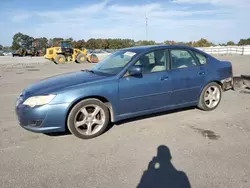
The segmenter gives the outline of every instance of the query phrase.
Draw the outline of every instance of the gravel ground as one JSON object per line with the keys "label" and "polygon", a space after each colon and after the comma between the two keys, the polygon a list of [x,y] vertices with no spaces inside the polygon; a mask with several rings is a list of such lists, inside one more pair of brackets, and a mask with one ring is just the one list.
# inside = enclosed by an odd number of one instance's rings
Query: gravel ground
{"label": "gravel ground", "polygon": [[[56,187],[107,188],[120,188],[145,187],[141,182],[151,180],[154,187],[171,187],[162,185],[171,183],[175,185],[183,181],[182,187],[209,188],[250,188],[250,165],[249,161],[250,151],[249,147],[250,139],[250,95],[236,91],[230,91],[224,94],[220,106],[212,112],[204,112],[197,109],[188,109],[154,115],[122,122],[121,124],[115,125],[107,132],[101,136],[90,140],[81,140],[71,135],[58,135],[50,136],[28,132],[20,127],[17,123],[14,112],[15,100],[18,94],[28,85],[41,79],[55,75],[91,67],[91,64],[84,65],[76,64],[55,65],[39,57],[25,58],[0,57],[0,160],[0,188]],[[233,64],[234,75],[250,74],[250,56],[220,56],[219,59],[230,60]],[[156,171],[152,167],[152,159],[155,164]]]}

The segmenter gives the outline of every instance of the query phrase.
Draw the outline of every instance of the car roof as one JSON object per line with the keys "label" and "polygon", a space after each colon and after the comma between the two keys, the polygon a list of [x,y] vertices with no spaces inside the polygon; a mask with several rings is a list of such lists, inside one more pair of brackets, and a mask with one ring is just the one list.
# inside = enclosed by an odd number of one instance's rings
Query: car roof
{"label": "car roof", "polygon": [[174,48],[180,48],[185,49],[196,50],[197,52],[197,49],[189,46],[179,45],[148,45],[144,46],[140,46],[125,48],[119,50],[128,51],[132,51],[138,53],[146,52],[148,51],[160,49],[171,48],[169,49]]}

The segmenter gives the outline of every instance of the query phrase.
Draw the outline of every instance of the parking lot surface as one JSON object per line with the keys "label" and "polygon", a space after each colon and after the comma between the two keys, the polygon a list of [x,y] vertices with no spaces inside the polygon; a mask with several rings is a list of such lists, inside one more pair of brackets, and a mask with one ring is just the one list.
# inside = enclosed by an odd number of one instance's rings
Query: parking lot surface
{"label": "parking lot surface", "polygon": [[[187,187],[202,188],[250,188],[250,165],[249,161],[250,151],[249,147],[250,141],[250,94],[242,92],[240,90],[223,93],[223,98],[218,108],[210,112],[204,112],[194,108],[174,111],[124,121],[114,126],[106,133],[96,138],[88,140],[81,140],[69,134],[61,135],[48,135],[32,133],[23,129],[18,125],[14,111],[16,98],[21,91],[30,84],[42,79],[67,72],[72,72],[91,67],[91,64],[74,64],[56,65],[39,57],[14,57],[0,57],[0,165],[0,188],[14,188],[19,187],[26,188],[63,187],[72,188],[76,187],[83,188],[130,188],[135,187],[146,188],[143,182],[152,181],[152,187],[176,187],[181,183],[183,188]],[[234,75],[250,74],[250,56],[220,56],[219,59],[230,60],[233,64]]]}

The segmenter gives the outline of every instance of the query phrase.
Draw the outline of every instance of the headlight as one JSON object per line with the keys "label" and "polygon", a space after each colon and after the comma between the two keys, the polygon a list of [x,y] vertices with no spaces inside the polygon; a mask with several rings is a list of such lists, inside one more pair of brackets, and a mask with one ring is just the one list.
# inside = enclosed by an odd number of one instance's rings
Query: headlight
{"label": "headlight", "polygon": [[24,100],[26,101],[22,104],[27,105],[31,107],[43,105],[47,104],[53,100],[56,95],[45,95],[43,96],[37,96],[31,97],[26,100]]}

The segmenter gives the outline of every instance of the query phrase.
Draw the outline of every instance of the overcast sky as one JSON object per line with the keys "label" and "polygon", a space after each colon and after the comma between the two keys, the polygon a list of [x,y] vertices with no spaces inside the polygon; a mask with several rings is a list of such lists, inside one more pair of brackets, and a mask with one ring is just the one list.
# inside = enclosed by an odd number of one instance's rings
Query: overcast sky
{"label": "overcast sky", "polygon": [[[154,40],[158,42],[167,40],[186,41],[198,40],[202,37],[216,43],[225,42],[231,40],[237,42],[242,38],[250,38],[250,0],[125,0],[73,0],[71,1],[65,0],[0,0],[0,44],[5,45],[11,45],[13,33],[21,32],[34,37],[40,37],[44,36],[49,38],[58,37],[71,37],[76,40],[80,39],[99,38],[128,38],[136,40]],[[148,19],[148,35],[146,35],[145,20],[146,15]]]}

